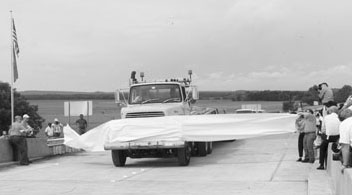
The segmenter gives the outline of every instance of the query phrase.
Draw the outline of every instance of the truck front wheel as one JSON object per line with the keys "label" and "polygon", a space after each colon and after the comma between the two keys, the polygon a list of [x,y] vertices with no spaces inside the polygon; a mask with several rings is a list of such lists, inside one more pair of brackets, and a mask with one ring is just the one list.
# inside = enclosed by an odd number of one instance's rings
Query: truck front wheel
{"label": "truck front wheel", "polygon": [[113,163],[116,167],[120,167],[125,166],[126,161],[126,157],[127,157],[124,151],[122,150],[113,150],[111,151]]}
{"label": "truck front wheel", "polygon": [[185,166],[189,165],[190,160],[191,156],[191,150],[192,150],[190,145],[186,143],[184,148],[178,148],[177,153],[178,161],[180,166]]}

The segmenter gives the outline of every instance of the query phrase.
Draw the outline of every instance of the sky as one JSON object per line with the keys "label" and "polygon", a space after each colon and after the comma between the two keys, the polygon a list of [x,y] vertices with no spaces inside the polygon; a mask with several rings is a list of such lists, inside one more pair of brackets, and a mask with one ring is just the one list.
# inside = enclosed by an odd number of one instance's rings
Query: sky
{"label": "sky", "polygon": [[333,88],[340,88],[346,84],[351,84],[352,66],[352,1],[344,0],[336,1],[326,0],[193,0],[32,0],[0,0],[0,81],[11,83],[10,10],[13,10],[20,52],[18,62],[19,79],[14,83],[18,91],[33,90],[68,91],[104,91],[109,92],[121,88],[127,88],[131,71],[144,72],[144,79],[150,81],[163,79],[187,77],[188,70],[192,70],[193,84],[198,86],[199,90],[223,91],[228,90],[306,90],[315,84],[326,82]]}

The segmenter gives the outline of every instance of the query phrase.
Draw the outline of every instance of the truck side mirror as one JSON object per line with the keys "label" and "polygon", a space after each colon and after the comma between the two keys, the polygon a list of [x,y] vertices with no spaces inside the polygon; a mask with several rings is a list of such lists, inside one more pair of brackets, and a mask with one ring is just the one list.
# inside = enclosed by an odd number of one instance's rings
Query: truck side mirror
{"label": "truck side mirror", "polygon": [[116,90],[114,96],[115,94],[115,103],[119,105],[119,106],[123,106],[127,104],[125,102],[122,98],[123,94],[121,93],[124,93],[119,90]]}
{"label": "truck side mirror", "polygon": [[196,86],[193,86],[192,89],[192,99],[194,100],[198,100],[199,98],[199,92]]}

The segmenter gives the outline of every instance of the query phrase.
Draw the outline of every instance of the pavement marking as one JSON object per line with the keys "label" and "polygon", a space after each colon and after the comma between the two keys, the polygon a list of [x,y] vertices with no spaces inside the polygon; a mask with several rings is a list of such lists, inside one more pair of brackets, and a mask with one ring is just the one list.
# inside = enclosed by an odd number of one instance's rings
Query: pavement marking
{"label": "pavement marking", "polygon": [[284,145],[285,145],[283,152],[283,154],[282,154],[280,159],[272,175],[271,174],[270,182],[272,182],[275,176],[283,161],[283,160],[285,157],[288,150],[288,142],[291,138],[292,140],[293,134],[290,134],[287,138]]}
{"label": "pavement marking", "polygon": [[[134,177],[135,176],[140,175],[147,172],[151,171],[153,168],[149,168],[151,169],[140,169],[140,171],[138,172],[134,171],[130,173],[132,174],[128,176],[129,175],[124,175],[123,178],[118,180],[118,182],[120,182]],[[115,179],[114,182],[116,182]]]}

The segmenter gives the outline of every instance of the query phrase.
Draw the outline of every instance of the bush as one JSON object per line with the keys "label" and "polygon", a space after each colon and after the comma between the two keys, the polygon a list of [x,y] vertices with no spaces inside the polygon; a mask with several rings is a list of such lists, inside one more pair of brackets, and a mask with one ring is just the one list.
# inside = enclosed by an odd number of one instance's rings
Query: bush
{"label": "bush", "polygon": [[284,112],[293,111],[295,110],[294,104],[296,103],[292,101],[284,101],[283,104],[283,110]]}

